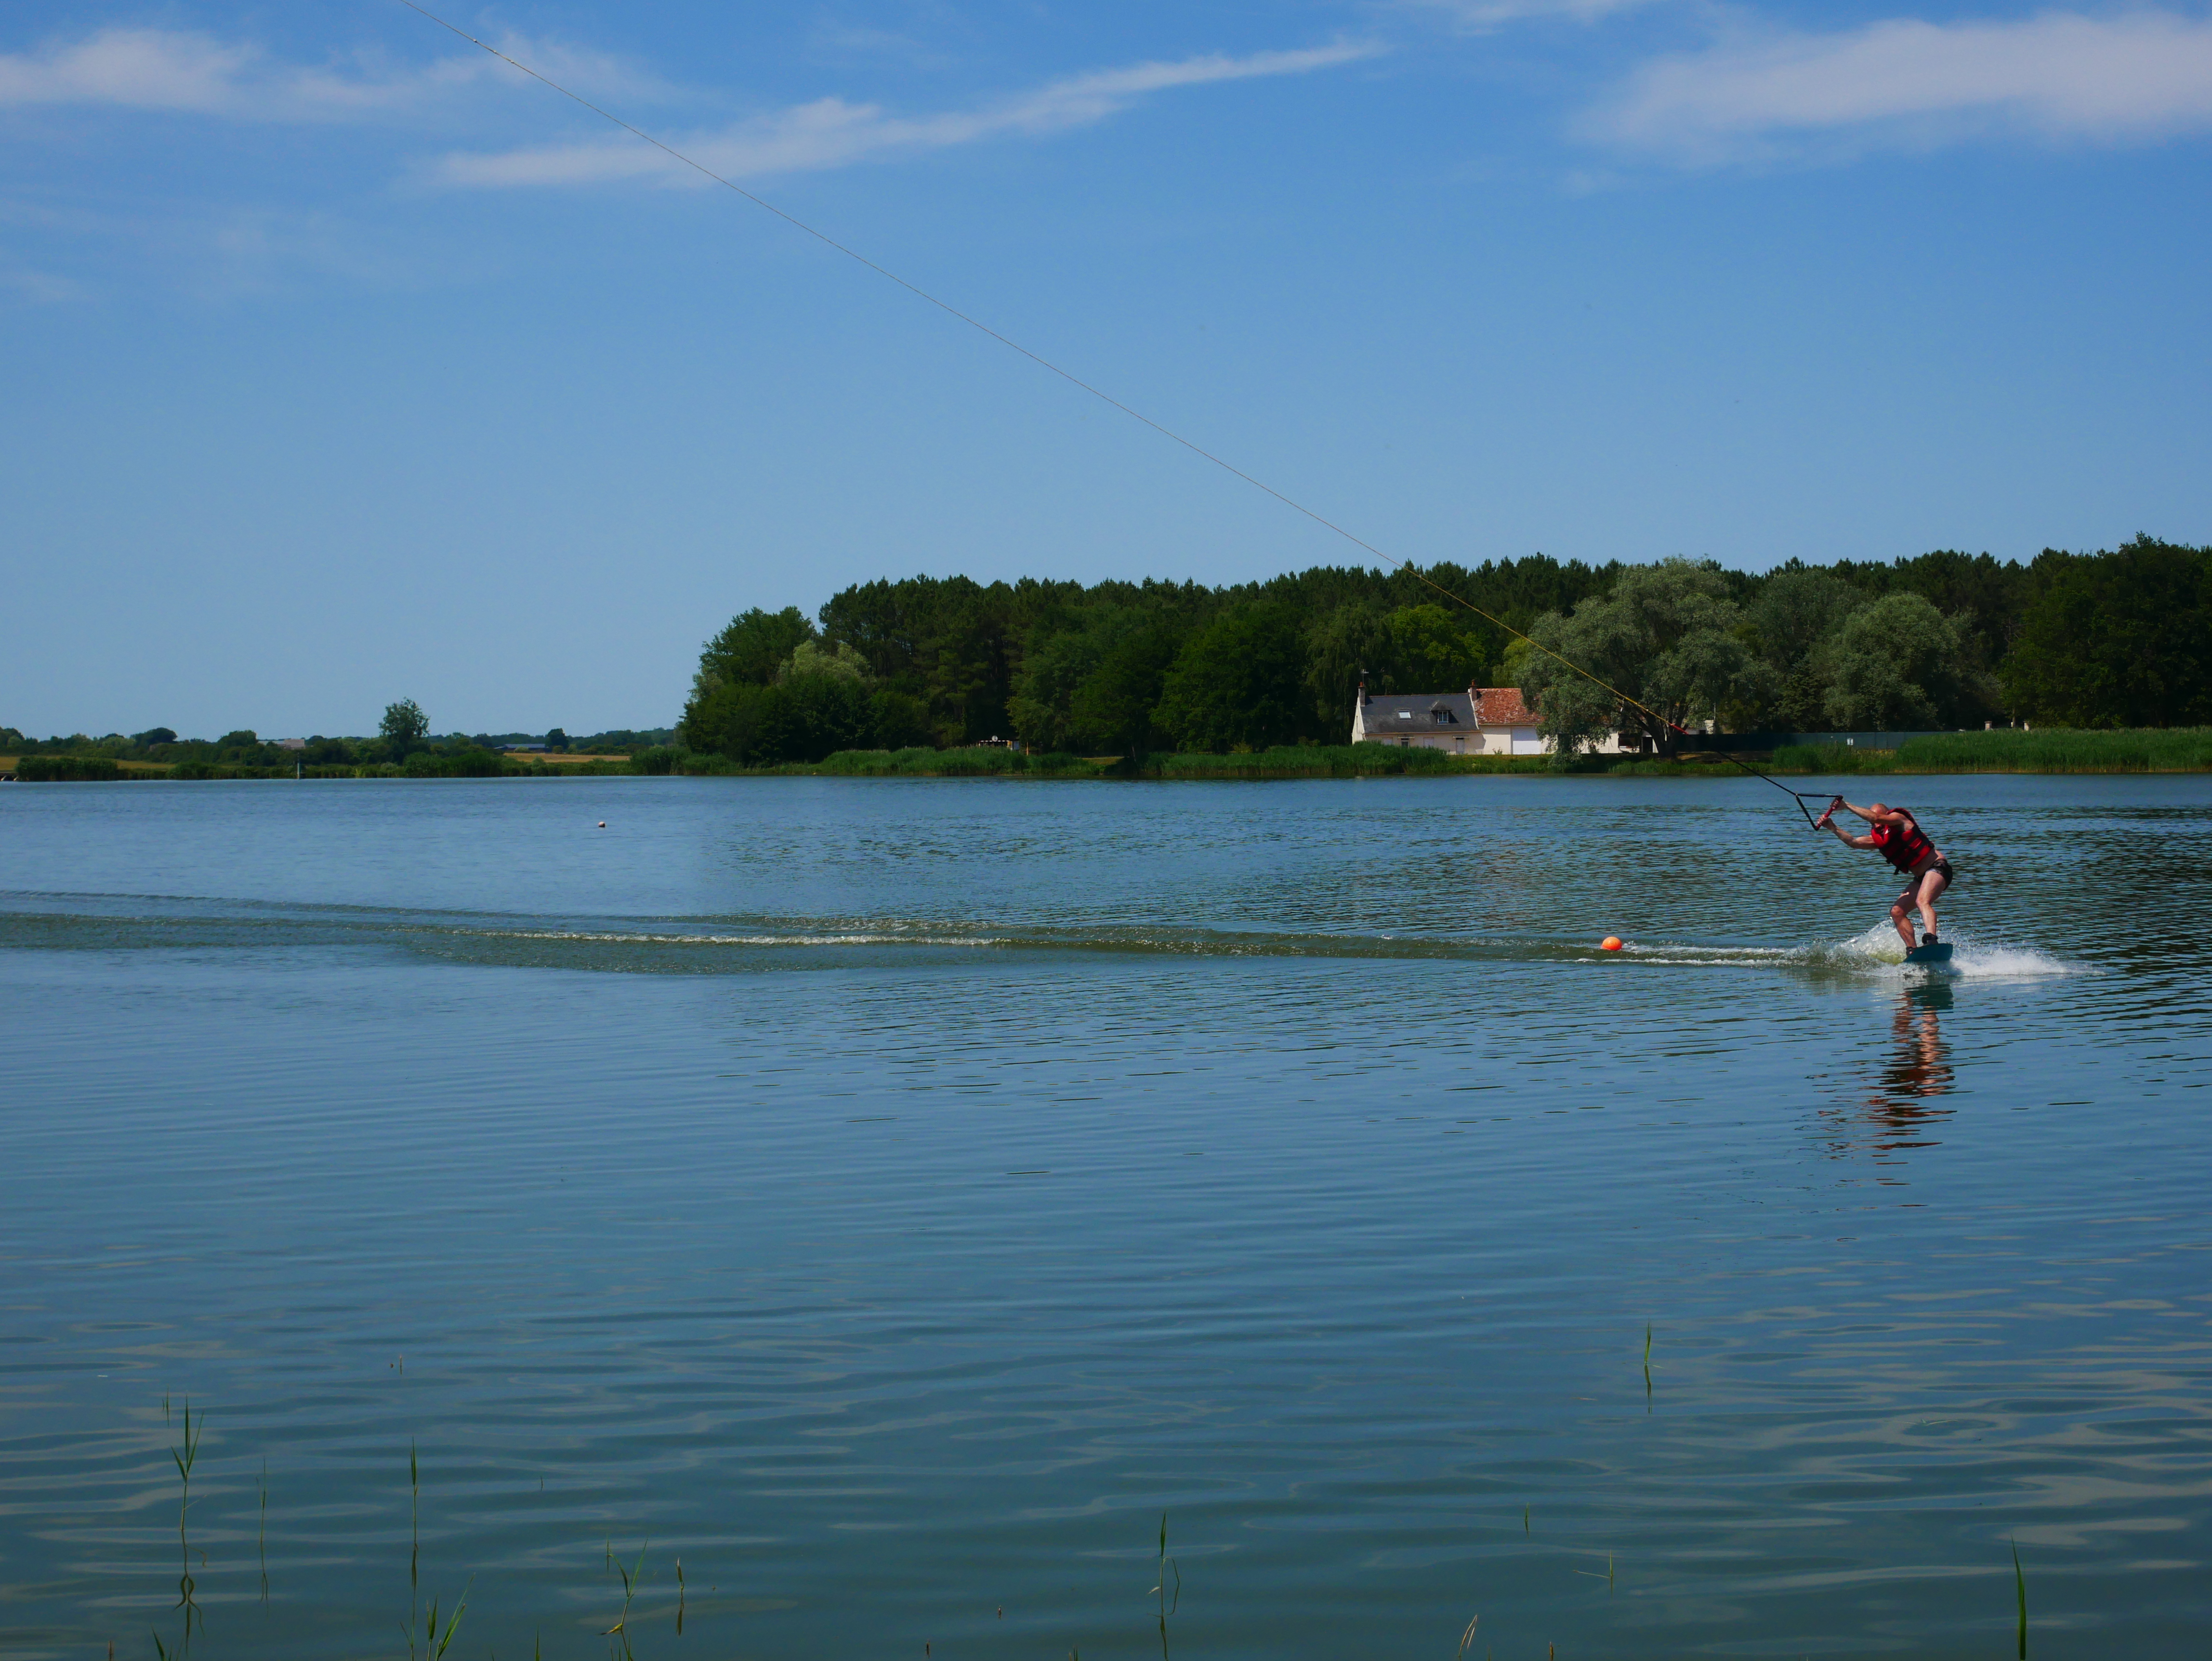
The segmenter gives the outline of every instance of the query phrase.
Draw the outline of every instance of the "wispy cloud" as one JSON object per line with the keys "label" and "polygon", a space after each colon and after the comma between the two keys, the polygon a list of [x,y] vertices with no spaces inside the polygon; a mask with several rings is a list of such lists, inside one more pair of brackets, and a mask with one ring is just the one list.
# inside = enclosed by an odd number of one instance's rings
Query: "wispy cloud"
{"label": "wispy cloud", "polygon": [[942,70],[957,61],[952,53],[928,45],[915,35],[825,17],[817,21],[808,37],[807,53],[810,61],[834,63],[860,62],[892,62],[916,70]]}
{"label": "wispy cloud", "polygon": [[38,303],[56,303],[79,299],[84,295],[81,285],[67,277],[22,265],[4,255],[0,255],[0,293],[11,294],[24,301]]}
{"label": "wispy cloud", "polygon": [[150,109],[211,112],[233,103],[242,79],[250,72],[256,55],[248,48],[223,46],[203,36],[164,31],[114,29],[70,46],[55,45],[37,54],[0,54],[0,106],[36,104],[95,103]]}
{"label": "wispy cloud", "polygon": [[[0,53],[0,107],[87,106],[204,114],[234,119],[289,122],[348,120],[414,108],[482,82],[525,78],[478,51],[403,66],[361,57],[319,66],[283,64],[254,45],[222,42],[203,33],[149,28],[109,28],[74,42],[55,42],[31,53]],[[601,92],[653,96],[659,84],[607,57],[551,43],[508,38],[501,46],[568,83]]]}
{"label": "wispy cloud", "polygon": [[[729,178],[831,168],[891,154],[941,149],[1009,134],[1044,135],[1095,124],[1152,92],[1214,82],[1314,72],[1377,55],[1384,48],[1375,43],[1346,42],[1317,48],[1156,62],[1072,76],[974,109],[915,117],[893,115],[875,104],[854,104],[833,96],[767,114],[723,130],[671,140],[703,165]],[[477,186],[566,185],[635,178],[691,183],[699,176],[665,154],[629,138],[609,139],[447,156],[438,173],[448,183]]]}
{"label": "wispy cloud", "polygon": [[1522,21],[1547,18],[1563,18],[1588,24],[1609,15],[1660,3],[1660,0],[1401,0],[1408,9],[1441,15],[1469,29],[1485,31]]}
{"label": "wispy cloud", "polygon": [[1928,145],[1998,131],[2105,141],[2142,140],[2212,128],[2212,21],[2151,9],[2100,17],[2057,11],[2017,21],[1937,24],[1904,19],[1851,31],[1731,43],[1651,62],[1632,76],[1618,97],[1585,116],[1583,136],[1690,162],[1713,162],[1773,153],[1813,141]]}

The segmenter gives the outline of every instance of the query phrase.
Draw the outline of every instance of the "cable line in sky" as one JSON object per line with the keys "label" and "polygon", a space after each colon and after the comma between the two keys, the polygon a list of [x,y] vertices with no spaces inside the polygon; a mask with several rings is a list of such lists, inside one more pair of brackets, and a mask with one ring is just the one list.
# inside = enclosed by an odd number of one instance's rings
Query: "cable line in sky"
{"label": "cable line in sky", "polygon": [[[1427,575],[1410,561],[1394,557],[1279,490],[807,222],[412,0],[398,0],[400,4],[797,229],[1267,496],[1389,566],[1405,571],[1422,583],[1596,685],[1625,705],[1636,709],[1676,733],[1689,737],[1689,730]],[[1737,766],[1795,797],[1797,794],[1731,756]]]}

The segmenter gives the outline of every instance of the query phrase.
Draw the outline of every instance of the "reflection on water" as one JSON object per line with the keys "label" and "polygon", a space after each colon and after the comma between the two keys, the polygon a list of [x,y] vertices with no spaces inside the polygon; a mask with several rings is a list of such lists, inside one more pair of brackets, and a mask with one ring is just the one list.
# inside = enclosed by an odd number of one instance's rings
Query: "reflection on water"
{"label": "reflection on water", "polygon": [[1880,1159],[1905,1150],[1938,1145],[1928,1133],[1940,1122],[1951,1116],[1952,1108],[1933,1104],[1932,1098],[1948,1094],[1954,1086],[1954,1068],[1941,1032],[1940,1013],[1952,1008],[1953,990],[1946,980],[1936,979],[1907,984],[1900,993],[1891,1019],[1893,1045],[1865,1107],[1886,1135],[1871,1144]]}
{"label": "reflection on water", "polygon": [[1870,1154],[1875,1165],[1894,1166],[1905,1164],[1904,1154],[1941,1146],[1932,1132],[1956,1110],[1941,1099],[1951,1094],[1956,1086],[1956,1068],[1942,1029],[1942,1014],[1954,1007],[1954,992],[1948,977],[1913,977],[1899,986],[1890,1006],[1887,1043],[1880,1047],[1869,1080],[1847,1100],[1821,1110],[1832,1155]]}

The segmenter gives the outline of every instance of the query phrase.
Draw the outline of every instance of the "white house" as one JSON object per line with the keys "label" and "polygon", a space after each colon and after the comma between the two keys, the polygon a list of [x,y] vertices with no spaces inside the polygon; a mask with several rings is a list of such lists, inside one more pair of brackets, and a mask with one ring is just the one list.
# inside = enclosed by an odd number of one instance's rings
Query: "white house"
{"label": "white house", "polygon": [[[1553,742],[1540,733],[1536,716],[1515,687],[1470,687],[1462,691],[1387,695],[1370,693],[1363,681],[1356,701],[1351,740],[1431,748],[1460,754],[1541,755],[1552,752]],[[1617,734],[1609,733],[1597,747],[1601,753],[1621,753],[1624,748]]]}

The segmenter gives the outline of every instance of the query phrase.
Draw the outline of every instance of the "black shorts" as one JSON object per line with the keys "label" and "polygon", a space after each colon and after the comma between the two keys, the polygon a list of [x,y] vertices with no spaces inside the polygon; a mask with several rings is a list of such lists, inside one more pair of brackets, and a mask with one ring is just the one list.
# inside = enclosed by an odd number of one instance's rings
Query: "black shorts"
{"label": "black shorts", "polygon": [[1908,886],[1899,898],[1899,903],[1909,904],[1916,902],[1922,882],[1930,872],[1940,873],[1945,879],[1945,891],[1956,885],[1957,878],[1948,859],[1940,855],[1933,863],[1909,877]]}

